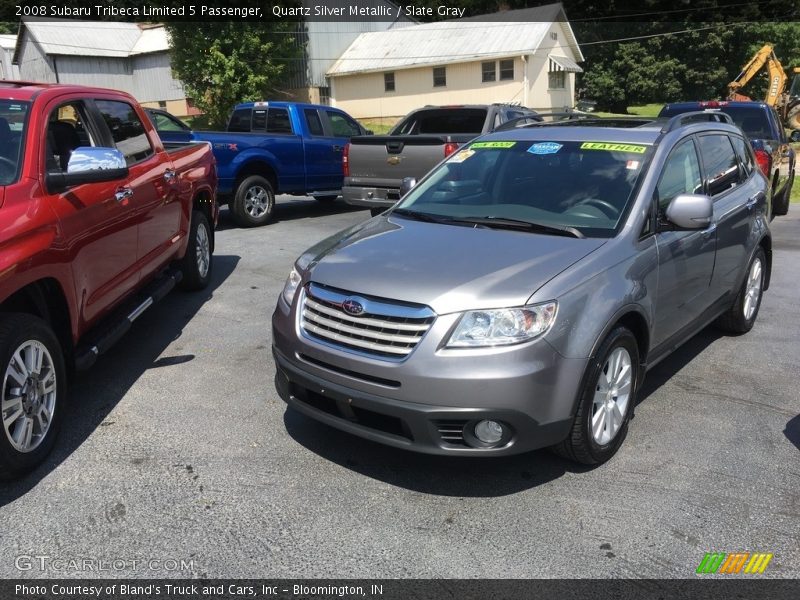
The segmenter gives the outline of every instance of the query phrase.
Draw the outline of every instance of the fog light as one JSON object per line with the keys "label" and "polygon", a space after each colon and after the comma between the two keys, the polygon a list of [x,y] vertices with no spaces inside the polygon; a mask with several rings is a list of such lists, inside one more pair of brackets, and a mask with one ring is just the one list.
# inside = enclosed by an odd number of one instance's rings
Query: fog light
{"label": "fog light", "polygon": [[476,437],[482,442],[488,444],[494,444],[498,442],[502,439],[504,432],[503,426],[499,423],[491,420],[482,420],[475,425],[474,432]]}

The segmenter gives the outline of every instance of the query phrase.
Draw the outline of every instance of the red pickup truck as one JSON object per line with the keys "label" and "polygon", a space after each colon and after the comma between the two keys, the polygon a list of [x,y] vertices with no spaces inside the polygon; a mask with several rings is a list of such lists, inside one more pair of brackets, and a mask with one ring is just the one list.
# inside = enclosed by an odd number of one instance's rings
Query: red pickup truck
{"label": "red pickup truck", "polygon": [[177,284],[187,289],[203,289],[211,278],[214,229],[218,218],[216,165],[209,145],[203,142],[166,149],[142,108],[129,94],[80,86],[0,81],[0,379],[0,478],[12,478],[34,468],[52,448],[64,413],[68,373],[89,366],[128,330],[136,318]]}

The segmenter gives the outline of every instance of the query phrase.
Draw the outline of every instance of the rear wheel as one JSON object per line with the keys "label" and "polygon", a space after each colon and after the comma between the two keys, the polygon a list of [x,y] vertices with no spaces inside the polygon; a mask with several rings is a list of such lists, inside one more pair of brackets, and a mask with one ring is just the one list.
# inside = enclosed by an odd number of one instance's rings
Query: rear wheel
{"label": "rear wheel", "polygon": [[793,172],[787,182],[783,192],[779,198],[773,199],[773,216],[784,216],[788,213],[791,196],[791,192],[794,178],[794,174]]}
{"label": "rear wheel", "polygon": [[10,313],[0,316],[0,375],[3,379],[0,394],[0,479],[8,479],[22,475],[37,466],[51,451],[60,428],[66,392],[66,378],[62,349],[54,333],[47,323],[29,314]]}
{"label": "rear wheel", "polygon": [[746,277],[733,304],[726,313],[719,317],[716,324],[720,329],[732,333],[739,334],[748,332],[753,326],[758,315],[761,303],[766,272],[766,257],[763,248],[759,247],[749,265]]}
{"label": "rear wheel", "polygon": [[211,278],[213,262],[212,255],[212,238],[213,234],[205,214],[200,211],[193,211],[186,253],[178,264],[183,276],[179,286],[185,290],[200,290],[207,286]]}
{"label": "rear wheel", "polygon": [[234,218],[239,225],[245,227],[252,227],[266,224],[272,216],[275,204],[275,195],[271,183],[265,178],[259,175],[251,175],[243,180],[237,188],[233,201],[230,206]]}
{"label": "rear wheel", "polygon": [[635,404],[640,371],[638,345],[635,337],[630,330],[623,326],[618,326],[607,335],[588,365],[578,406],[570,434],[565,441],[552,448],[555,452],[571,460],[592,465],[606,462],[616,453],[627,435],[628,424]]}

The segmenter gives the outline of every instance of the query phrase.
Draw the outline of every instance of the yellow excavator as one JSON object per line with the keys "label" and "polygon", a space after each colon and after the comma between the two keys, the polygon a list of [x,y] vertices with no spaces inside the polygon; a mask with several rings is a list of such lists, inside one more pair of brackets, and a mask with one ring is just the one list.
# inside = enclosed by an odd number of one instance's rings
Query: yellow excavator
{"label": "yellow excavator", "polygon": [[800,74],[800,68],[796,67],[791,70],[794,74],[790,88],[787,93],[786,87],[789,77],[775,54],[772,44],[766,44],[746,63],[740,73],[728,86],[728,100],[751,100],[748,96],[742,95],[740,91],[760,70],[766,66],[769,78],[769,83],[764,102],[777,110],[783,121],[785,126],[791,129],[800,129]]}

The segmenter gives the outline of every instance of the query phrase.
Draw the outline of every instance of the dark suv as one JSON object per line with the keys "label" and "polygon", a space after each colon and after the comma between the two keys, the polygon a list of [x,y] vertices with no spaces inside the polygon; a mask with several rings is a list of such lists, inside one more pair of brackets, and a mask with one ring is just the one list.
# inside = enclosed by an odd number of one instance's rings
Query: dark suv
{"label": "dark suv", "polygon": [[748,331],[757,319],[763,290],[770,284],[771,239],[766,211],[767,181],[756,165],[752,148],[725,114],[694,113],[654,122],[585,120],[543,124],[490,134],[465,146],[429,174],[391,210],[318,243],[297,259],[273,314],[273,340],[279,393],[289,405],[309,416],[349,432],[390,445],[434,454],[506,455],[551,445],[571,459],[591,464],[608,460],[622,444],[645,372],[712,321],[736,334]]}

